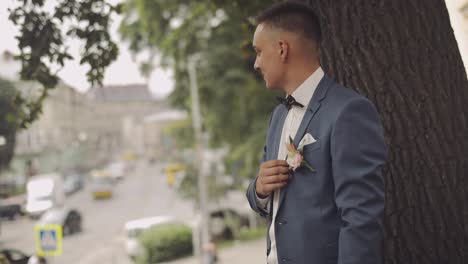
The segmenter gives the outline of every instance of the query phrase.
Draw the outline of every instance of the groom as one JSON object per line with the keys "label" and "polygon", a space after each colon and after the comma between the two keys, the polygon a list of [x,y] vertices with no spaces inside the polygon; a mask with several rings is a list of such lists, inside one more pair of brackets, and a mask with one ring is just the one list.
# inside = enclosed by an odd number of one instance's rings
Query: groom
{"label": "groom", "polygon": [[[262,74],[268,90],[282,89],[286,94],[285,98],[280,98],[281,104],[276,107],[271,116],[261,165],[257,176],[251,183],[247,191],[247,197],[252,209],[268,219],[269,225],[267,239],[267,260],[269,264],[284,263],[311,264],[378,264],[383,262],[382,251],[383,231],[382,220],[384,209],[384,183],[381,172],[386,156],[382,126],[377,111],[370,101],[337,83],[323,72],[319,60],[320,26],[317,18],[307,6],[292,2],[283,2],[270,8],[257,17],[257,27],[254,35],[253,44],[256,54],[255,69]],[[288,146],[291,137],[294,144]]]}

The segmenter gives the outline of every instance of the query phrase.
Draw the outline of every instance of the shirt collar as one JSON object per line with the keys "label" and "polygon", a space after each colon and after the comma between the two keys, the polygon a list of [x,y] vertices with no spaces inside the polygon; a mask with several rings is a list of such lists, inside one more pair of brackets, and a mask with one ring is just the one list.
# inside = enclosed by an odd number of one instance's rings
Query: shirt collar
{"label": "shirt collar", "polygon": [[306,79],[292,94],[296,101],[305,106],[308,106],[309,103],[319,83],[323,77],[324,73],[321,67],[320,67]]}

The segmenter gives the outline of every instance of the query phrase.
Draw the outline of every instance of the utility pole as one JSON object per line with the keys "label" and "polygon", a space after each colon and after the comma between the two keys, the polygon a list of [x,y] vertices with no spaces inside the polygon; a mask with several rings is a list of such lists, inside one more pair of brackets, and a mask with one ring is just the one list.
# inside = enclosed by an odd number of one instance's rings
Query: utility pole
{"label": "utility pole", "polygon": [[200,232],[201,230],[201,241],[200,245],[201,253],[201,263],[208,264],[208,259],[207,252],[203,250],[203,246],[208,244],[210,240],[210,236],[208,228],[208,195],[205,171],[203,167],[204,162],[203,158],[204,146],[204,139],[202,133],[202,124],[200,108],[200,103],[198,93],[198,87],[196,71],[196,66],[199,59],[199,55],[192,55],[188,60],[188,67],[192,105],[193,126],[195,131],[196,151],[196,160],[198,167],[198,182],[199,202],[201,217]]}

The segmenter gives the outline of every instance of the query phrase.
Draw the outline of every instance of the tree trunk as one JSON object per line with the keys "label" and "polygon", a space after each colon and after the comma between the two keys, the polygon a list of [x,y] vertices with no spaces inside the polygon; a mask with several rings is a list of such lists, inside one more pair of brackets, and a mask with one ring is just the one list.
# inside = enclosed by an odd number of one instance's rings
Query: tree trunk
{"label": "tree trunk", "polygon": [[451,26],[445,3],[441,0],[334,0],[315,0],[308,2],[320,17],[323,31],[322,62],[325,71],[347,87],[357,90],[375,103],[383,120],[389,152],[389,159],[384,171],[386,182],[386,219],[385,264],[457,264],[468,263],[468,217],[467,213],[468,161],[468,107],[468,83],[466,74]]}
{"label": "tree trunk", "polygon": [[18,121],[21,105],[16,105],[13,103],[17,101],[15,101],[16,89],[11,82],[1,79],[0,80],[0,137],[3,137],[4,144],[0,146],[0,176],[3,171],[8,168],[11,161],[13,157],[16,140],[16,134],[18,127],[19,119]]}
{"label": "tree trunk", "polygon": [[14,150],[16,141],[16,134],[17,130],[14,128],[9,128],[8,127],[9,131],[4,131],[4,133],[3,134],[1,133],[4,129],[3,125],[1,128],[0,126],[0,135],[4,136],[5,140],[5,145],[1,146],[0,147],[0,176],[5,170],[9,168],[10,163],[13,158],[14,154]]}

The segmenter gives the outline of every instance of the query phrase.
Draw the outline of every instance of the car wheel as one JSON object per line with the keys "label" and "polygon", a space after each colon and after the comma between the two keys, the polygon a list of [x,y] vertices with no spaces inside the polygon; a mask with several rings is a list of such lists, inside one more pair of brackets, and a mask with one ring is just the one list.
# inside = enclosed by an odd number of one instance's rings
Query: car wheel
{"label": "car wheel", "polygon": [[21,217],[23,215],[21,209],[18,209],[15,213],[15,218]]}
{"label": "car wheel", "polygon": [[66,236],[66,235],[70,235],[71,232],[70,227],[66,226],[64,226],[63,229],[63,235]]}
{"label": "car wheel", "polygon": [[73,233],[77,233],[80,232],[80,227],[78,223],[75,223],[73,227]]}
{"label": "car wheel", "polygon": [[17,210],[13,212],[12,213],[9,218],[10,220],[14,220],[21,215],[19,210]]}

